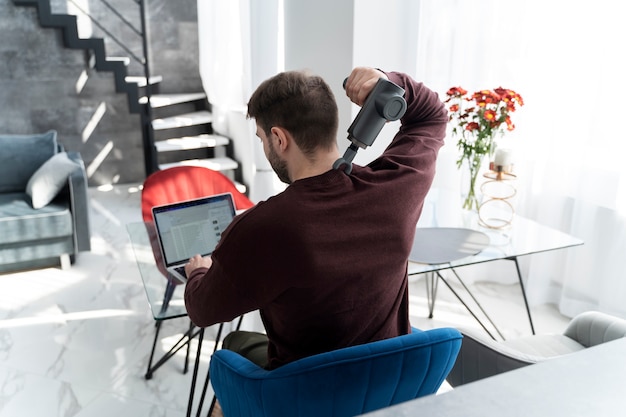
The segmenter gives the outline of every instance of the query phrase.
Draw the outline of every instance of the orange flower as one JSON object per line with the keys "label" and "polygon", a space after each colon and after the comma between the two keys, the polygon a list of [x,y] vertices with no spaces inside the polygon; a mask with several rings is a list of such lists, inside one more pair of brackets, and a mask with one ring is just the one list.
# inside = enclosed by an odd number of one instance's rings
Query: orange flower
{"label": "orange flower", "polygon": [[[484,89],[469,94],[461,86],[449,88],[447,101],[450,121],[453,125],[452,134],[458,138],[457,145],[464,155],[456,162],[460,166],[463,160],[477,157],[481,157],[485,154],[491,154],[495,149],[495,137],[502,134],[506,131],[511,131],[516,128],[511,119],[510,114],[516,111],[517,106],[523,106],[524,102],[521,96],[512,90],[499,87],[492,90]],[[468,107],[464,108],[466,102]]]}
{"label": "orange flower", "polygon": [[484,119],[491,122],[495,120],[497,116],[495,111],[493,110],[485,110],[485,111],[483,115]]}
{"label": "orange flower", "polygon": [[512,122],[509,116],[508,115],[505,119],[506,124],[507,126],[507,130],[509,131],[513,131],[515,129],[515,125]]}
{"label": "orange flower", "polygon": [[[484,156],[492,154],[496,147],[495,140],[496,136],[504,134],[505,129],[511,131],[515,129],[515,125],[511,121],[510,114],[516,110],[516,106],[523,106],[522,97],[514,91],[500,87],[493,90],[479,90],[468,96],[467,91],[460,87],[453,87],[448,90],[448,99],[444,102],[448,103],[449,119],[452,125],[452,135],[458,138],[457,147],[462,152],[456,163],[459,168],[467,161],[470,170],[471,182],[470,190],[464,204],[465,208],[479,207],[473,191],[473,184]],[[462,107],[468,102],[467,108]]]}

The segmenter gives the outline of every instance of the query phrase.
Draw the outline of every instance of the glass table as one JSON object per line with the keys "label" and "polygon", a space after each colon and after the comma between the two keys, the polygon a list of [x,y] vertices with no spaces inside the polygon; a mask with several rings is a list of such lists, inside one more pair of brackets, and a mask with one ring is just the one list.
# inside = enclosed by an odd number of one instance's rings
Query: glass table
{"label": "glass table", "polygon": [[[157,238],[154,222],[133,222],[126,226],[151,311],[156,324],[155,336],[145,378],[150,380],[154,372],[181,349],[186,346],[187,350],[183,372],[187,373],[190,353],[190,341],[198,336],[198,345],[193,372],[187,412],[187,416],[191,415],[204,333],[204,328],[196,328],[190,320],[188,329],[167,353],[162,356],[157,362],[153,364],[155,350],[158,340],[160,328],[163,321],[187,316],[184,300],[184,284],[166,271]],[[202,409],[203,403],[208,386],[209,379],[207,374],[197,412],[199,416]],[[218,329],[214,347],[215,351],[221,338],[224,324],[220,323]],[[236,329],[240,327],[243,316],[240,316]],[[211,410],[214,406],[215,398],[211,404]]]}
{"label": "glass table", "polygon": [[490,336],[496,339],[479,318],[477,314],[443,276],[440,271],[450,270],[462,286],[466,293],[500,336],[504,338],[498,329],[459,275],[458,269],[465,266],[490,262],[498,260],[508,260],[514,262],[532,334],[535,332],[517,257],[582,245],[582,240],[518,215],[517,214],[509,228],[499,230],[486,228],[478,224],[478,214],[462,210],[457,196],[446,190],[432,189],[426,199],[423,212],[417,227],[413,249],[409,258],[408,273],[411,278],[425,273],[430,319],[433,315],[438,283],[442,281]]}
{"label": "glass table", "polygon": [[182,347],[187,346],[187,352],[184,369],[185,374],[188,370],[189,348],[189,341],[200,332],[190,323],[189,328],[172,348],[163,357],[153,364],[155,350],[158,340],[160,328],[163,321],[188,316],[184,304],[184,285],[166,271],[156,236],[155,228],[153,222],[137,222],[127,224],[127,230],[133,249],[137,265],[140,273],[147,298],[153,317],[156,322],[156,331],[145,379],[151,379],[153,374],[158,368],[179,351]]}

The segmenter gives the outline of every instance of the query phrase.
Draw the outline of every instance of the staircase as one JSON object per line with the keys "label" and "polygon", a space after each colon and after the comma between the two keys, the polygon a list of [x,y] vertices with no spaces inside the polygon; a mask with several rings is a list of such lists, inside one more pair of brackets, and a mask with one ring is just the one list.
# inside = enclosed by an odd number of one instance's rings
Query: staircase
{"label": "staircase", "polygon": [[[204,166],[223,173],[236,183],[241,192],[246,192],[246,187],[242,183],[241,169],[234,157],[232,142],[229,138],[215,134],[212,127],[211,107],[204,93],[159,94],[159,86],[163,81],[161,76],[151,76],[147,48],[144,0],[136,0],[140,8],[141,22],[141,30],[134,30],[142,37],[144,58],[138,58],[125,46],[90,16],[88,17],[143,66],[144,75],[128,75],[128,68],[131,57],[110,57],[106,55],[104,38],[79,38],[77,16],[65,14],[55,14],[51,12],[50,0],[13,0],[15,5],[36,7],[40,25],[45,28],[55,28],[61,30],[64,44],[68,48],[85,50],[91,56],[90,63],[98,71],[110,71],[114,74],[115,91],[127,95],[129,113],[140,114],[146,176],[157,170],[183,164]],[[126,24],[131,25],[124,18],[120,17]]]}
{"label": "staircase", "polygon": [[229,138],[213,133],[212,126],[212,117],[205,93],[190,93],[188,94],[156,94],[151,96],[151,106],[153,110],[152,128],[154,129],[155,146],[157,151],[159,167],[162,169],[181,164],[202,166],[224,173],[234,181],[239,181],[239,164],[229,156],[232,155],[232,144]]}

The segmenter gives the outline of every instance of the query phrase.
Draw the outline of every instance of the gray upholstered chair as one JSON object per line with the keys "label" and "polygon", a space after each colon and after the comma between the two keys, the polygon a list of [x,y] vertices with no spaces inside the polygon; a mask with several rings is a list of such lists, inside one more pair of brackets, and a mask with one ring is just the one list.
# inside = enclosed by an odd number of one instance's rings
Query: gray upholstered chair
{"label": "gray upholstered chair", "polygon": [[0,135],[0,273],[56,265],[65,266],[74,260],[79,251],[90,251],[90,240],[89,215],[87,188],[87,176],[81,156],[76,152],[66,152],[57,141],[57,131],[50,131],[42,134],[22,135]]}
{"label": "gray upholstered chair", "polygon": [[496,341],[483,335],[477,331],[459,329],[464,336],[463,343],[455,364],[447,379],[448,383],[453,387],[464,384],[549,359],[558,356],[571,353],[619,338],[626,337],[626,320],[599,312],[591,311],[578,315],[571,320],[563,334],[532,335],[505,341]]}

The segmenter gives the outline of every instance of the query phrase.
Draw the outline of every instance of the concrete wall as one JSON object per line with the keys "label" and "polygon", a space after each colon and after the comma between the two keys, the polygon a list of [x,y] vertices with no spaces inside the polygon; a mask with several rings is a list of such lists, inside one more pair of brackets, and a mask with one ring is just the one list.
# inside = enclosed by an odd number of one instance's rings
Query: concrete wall
{"label": "concrete wall", "polygon": [[[145,177],[139,115],[129,113],[126,95],[116,92],[112,73],[89,70],[87,54],[83,51],[64,48],[60,29],[41,29],[35,7],[15,6],[11,0],[0,0],[0,110],[0,132],[10,134],[21,134],[41,132],[53,129],[59,132],[59,140],[67,149],[80,152],[88,167],[90,185],[141,182]],[[160,87],[161,92],[181,92],[202,91],[198,68],[197,11],[195,0],[147,0],[148,6],[153,75],[162,75],[164,80]],[[85,6],[119,37],[128,35],[120,22],[104,13],[102,2],[82,0],[81,6]],[[133,1],[117,0],[110,2],[118,7],[139,28],[138,12]],[[127,41],[133,50],[141,51],[140,38],[132,35]],[[127,55],[114,45],[107,42],[107,51],[110,56]],[[54,0],[53,12],[62,12],[66,4],[61,0]],[[131,75],[137,74],[141,67],[134,63],[129,67]],[[91,26],[94,36],[102,35],[97,27]]]}

